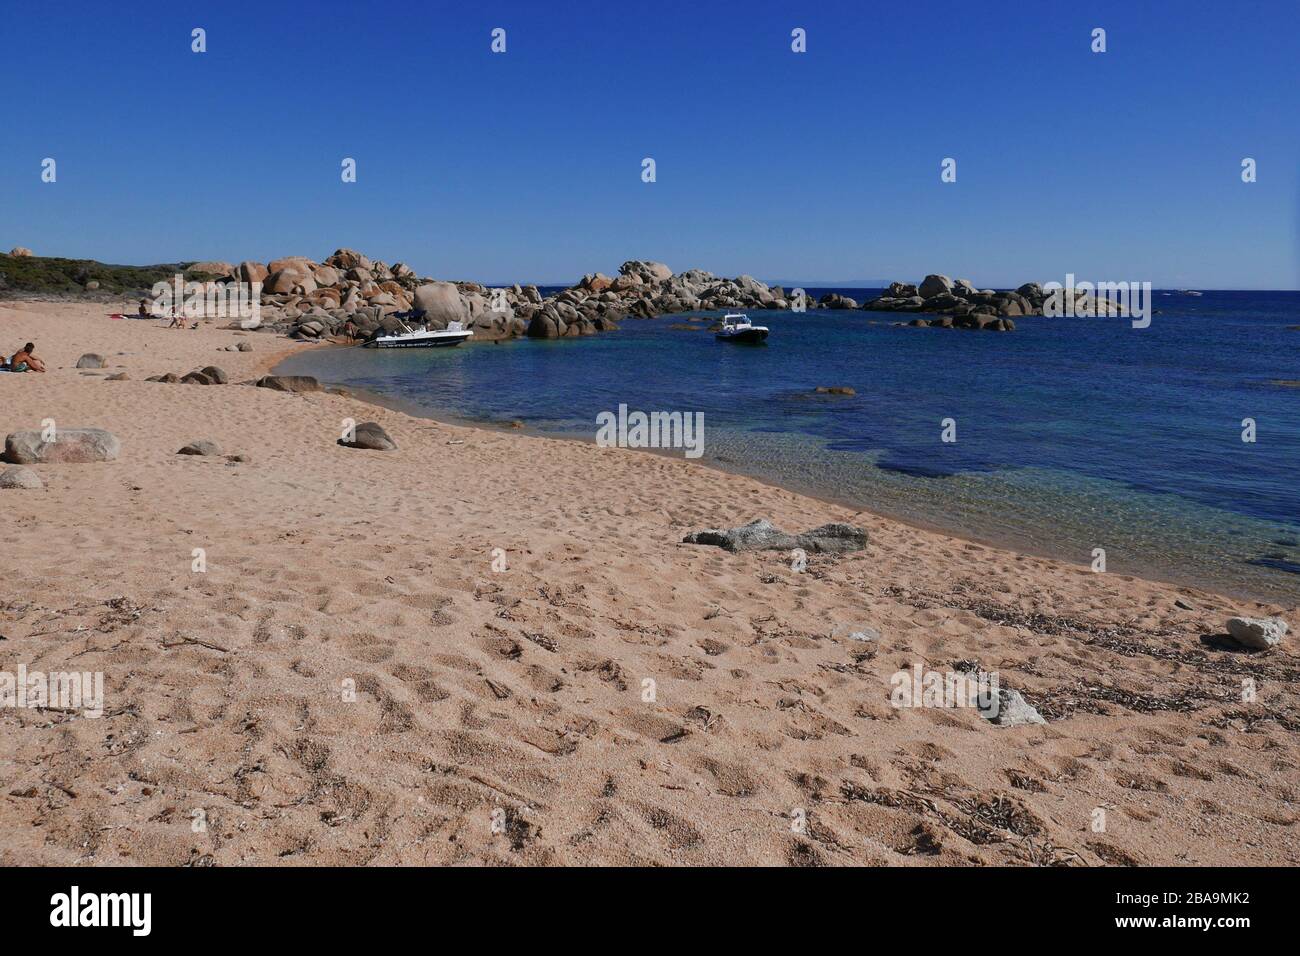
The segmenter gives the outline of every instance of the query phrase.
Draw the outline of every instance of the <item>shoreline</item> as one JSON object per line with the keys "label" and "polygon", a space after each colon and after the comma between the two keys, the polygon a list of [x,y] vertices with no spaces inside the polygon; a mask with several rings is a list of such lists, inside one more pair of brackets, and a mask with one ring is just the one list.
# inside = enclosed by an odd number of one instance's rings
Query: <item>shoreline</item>
{"label": "shoreline", "polygon": [[[0,606],[0,671],[102,673],[103,717],[49,708],[0,707],[0,760],[12,781],[0,795],[0,865],[995,865],[1297,865],[1300,665],[1292,635],[1270,651],[1248,652],[1222,642],[1227,617],[1287,614],[1280,606],[1225,598],[1001,549],[836,505],[681,459],[436,421],[330,392],[289,393],[234,384],[302,349],[249,332],[253,352],[225,352],[242,334],[209,326],[188,332],[104,317],[102,307],[0,303],[9,334],[35,342],[49,373],[0,376],[7,429],[104,427],[122,441],[115,461],[32,465],[44,487],[0,491],[13,520],[5,548],[8,594]],[[989,673],[1040,713],[1042,724],[997,726],[969,707],[893,703],[895,678],[921,670],[939,675]],[[739,525],[759,515],[790,533],[847,521],[868,532],[864,551],[810,554],[800,570],[785,551],[736,552],[681,542],[687,532]],[[396,451],[365,451],[337,444],[341,422],[365,414],[393,436]],[[159,384],[143,378],[218,363],[232,385]],[[178,454],[196,439],[219,444],[221,455]],[[84,352],[104,355],[105,369],[75,368]],[[1096,807],[1109,809],[1105,833],[1093,828]],[[195,809],[210,822],[201,834],[190,827]],[[810,826],[791,830],[796,807]]]}
{"label": "shoreline", "polygon": [[[744,478],[774,490],[807,498],[829,506],[902,524],[919,531],[947,536],[976,545],[1055,562],[1089,571],[1089,564],[1073,561],[1061,550],[1039,549],[1013,537],[1005,539],[981,535],[966,529],[956,529],[929,522],[919,517],[877,510],[855,501],[811,490],[788,486],[716,460],[691,460],[686,463],[724,475]],[[331,380],[319,379],[323,387],[341,389],[362,403],[437,423],[494,433],[503,432],[521,436],[595,446],[595,439],[546,432],[524,425],[520,428],[446,414],[413,401]],[[1162,576],[1152,566],[1137,570],[1109,572],[1121,576],[1177,588],[1188,597],[1213,596],[1224,599],[1254,601],[1263,604],[1277,604],[1276,596],[1249,590],[1237,590],[1208,583],[1199,584]],[[287,349],[276,357],[266,374],[282,374],[278,367],[290,359],[309,352],[351,348],[340,344],[318,342]],[[679,456],[671,450],[637,448],[626,450],[676,461]],[[1298,601],[1290,606],[1291,612],[1300,606]]]}

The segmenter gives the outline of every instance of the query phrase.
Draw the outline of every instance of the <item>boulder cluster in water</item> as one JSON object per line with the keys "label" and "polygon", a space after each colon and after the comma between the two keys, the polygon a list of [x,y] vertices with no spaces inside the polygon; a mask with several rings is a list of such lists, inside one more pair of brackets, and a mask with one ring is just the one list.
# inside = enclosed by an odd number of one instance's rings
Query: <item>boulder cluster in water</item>
{"label": "boulder cluster in water", "polygon": [[[340,249],[320,264],[302,256],[285,257],[268,263],[195,263],[191,269],[216,275],[216,282],[261,282],[262,327],[303,339],[335,337],[350,320],[361,338],[400,329],[403,320],[396,315],[422,309],[421,323],[440,330],[455,320],[474,332],[477,339],[574,337],[612,330],[626,317],[649,317],[696,311],[754,309],[788,310],[801,305],[796,294],[743,275],[730,280],[697,268],[676,274],[663,263],[639,260],[625,261],[614,278],[596,272],[560,292],[544,297],[535,285],[514,285],[493,290],[475,282],[447,282],[419,276],[402,262],[389,266],[350,249]],[[934,314],[937,319],[915,318],[908,325],[1014,330],[1013,316],[1042,315],[1048,295],[1038,283],[1028,283],[1013,291],[978,290],[967,280],[929,274],[919,286],[894,282],[885,294],[860,306],[854,299],[833,292],[802,303],[806,308],[849,309]],[[1098,314],[1112,314],[1116,308],[1108,300],[1087,296]]]}
{"label": "boulder cluster in water", "polygon": [[[866,303],[862,308],[873,311],[937,314],[935,319],[915,318],[908,325],[1014,331],[1014,316],[1041,315],[1051,295],[1037,282],[1026,283],[1014,291],[978,290],[966,279],[953,280],[944,275],[930,274],[919,286],[900,282],[892,283],[884,295]],[[1076,295],[1075,314],[1121,315],[1119,306],[1105,297],[1081,290]]]}

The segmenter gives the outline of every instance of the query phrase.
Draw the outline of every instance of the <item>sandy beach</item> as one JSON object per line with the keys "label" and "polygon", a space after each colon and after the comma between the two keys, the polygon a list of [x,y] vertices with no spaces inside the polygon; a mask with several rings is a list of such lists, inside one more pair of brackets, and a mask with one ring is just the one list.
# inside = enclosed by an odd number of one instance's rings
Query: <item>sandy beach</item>
{"label": "sandy beach", "polygon": [[[103,672],[105,714],[97,719],[50,709],[0,708],[0,864],[193,865],[289,864],[1284,865],[1300,863],[1300,681],[1295,606],[1258,604],[1009,552],[834,506],[663,455],[439,423],[329,392],[291,394],[243,385],[300,345],[276,335],[109,319],[104,304],[0,302],[5,351],[34,340],[48,374],[0,375],[3,430],[103,427],[122,440],[116,462],[33,466],[45,488],[0,491],[8,526],[0,562],[0,669]],[[1040,710],[1046,725],[997,727],[969,707],[892,707],[891,676],[912,669],[991,672]],[[843,521],[869,530],[865,552],[811,556],[800,573],[783,551],[736,554],[681,542],[686,533],[764,517],[790,532]],[[1293,632],[1268,652],[1235,650],[1219,638],[1230,615],[1284,617]],[[347,418],[380,423],[399,448],[375,453],[335,443]],[[149,384],[147,376],[220,365],[230,385]],[[176,454],[201,438],[246,461]],[[102,371],[73,367],[89,351],[107,358]],[[868,626],[881,636],[868,642],[849,635]]]}

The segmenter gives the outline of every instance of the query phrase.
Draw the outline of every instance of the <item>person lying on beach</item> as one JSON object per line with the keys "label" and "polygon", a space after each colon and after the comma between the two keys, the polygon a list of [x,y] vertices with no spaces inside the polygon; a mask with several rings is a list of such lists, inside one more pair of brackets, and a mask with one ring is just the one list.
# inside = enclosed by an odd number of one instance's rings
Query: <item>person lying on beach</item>
{"label": "person lying on beach", "polygon": [[34,344],[29,342],[20,350],[14,354],[10,361],[10,371],[17,372],[33,371],[44,373],[46,369],[42,361],[34,356]]}

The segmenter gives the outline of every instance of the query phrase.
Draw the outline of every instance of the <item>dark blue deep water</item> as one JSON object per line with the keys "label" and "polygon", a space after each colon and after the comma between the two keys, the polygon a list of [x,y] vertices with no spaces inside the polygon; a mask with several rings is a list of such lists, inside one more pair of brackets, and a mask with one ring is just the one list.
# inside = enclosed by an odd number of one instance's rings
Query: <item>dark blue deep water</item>
{"label": "dark blue deep water", "polygon": [[[1152,326],[1134,330],[1127,319],[1022,318],[1015,333],[903,328],[888,314],[857,311],[750,314],[773,331],[766,346],[719,344],[703,323],[686,332],[684,316],[626,321],[619,332],[578,339],[469,345],[440,351],[321,350],[299,354],[280,368],[414,402],[434,414],[480,422],[519,420],[539,432],[593,439],[597,412],[618,408],[705,413],[705,461],[800,490],[942,529],[1088,564],[1094,547],[1106,548],[1109,571],[1141,573],[1289,602],[1300,595],[1300,327],[1300,293],[1208,292],[1199,298],[1155,293]],[[818,386],[852,386],[854,397],[813,396]],[[940,441],[944,418],[956,420],[956,443]],[[1255,420],[1257,441],[1242,442],[1243,419]],[[871,293],[843,290],[862,301]]]}

